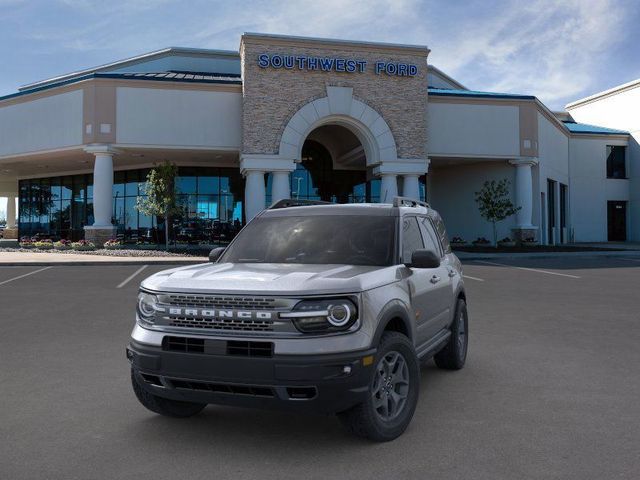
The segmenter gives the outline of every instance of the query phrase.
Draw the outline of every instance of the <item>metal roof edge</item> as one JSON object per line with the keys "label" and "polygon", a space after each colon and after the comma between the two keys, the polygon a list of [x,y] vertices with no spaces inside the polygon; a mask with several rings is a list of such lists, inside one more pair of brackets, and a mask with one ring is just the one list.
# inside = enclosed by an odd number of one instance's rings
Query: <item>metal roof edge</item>
{"label": "metal roof edge", "polygon": [[92,73],[97,73],[101,70],[121,66],[134,65],[143,61],[156,57],[166,56],[178,54],[187,54],[229,56],[239,57],[239,52],[228,50],[217,50],[196,48],[184,47],[167,47],[162,49],[146,53],[93,67],[80,70],[23,85],[18,88],[19,92],[30,90],[46,85],[60,82],[69,79]]}
{"label": "metal roof edge", "polygon": [[573,109],[584,104],[590,103],[598,100],[598,99],[614,95],[640,86],[640,79],[636,79],[626,83],[604,90],[583,98],[576,100],[565,105],[565,109],[568,110]]}

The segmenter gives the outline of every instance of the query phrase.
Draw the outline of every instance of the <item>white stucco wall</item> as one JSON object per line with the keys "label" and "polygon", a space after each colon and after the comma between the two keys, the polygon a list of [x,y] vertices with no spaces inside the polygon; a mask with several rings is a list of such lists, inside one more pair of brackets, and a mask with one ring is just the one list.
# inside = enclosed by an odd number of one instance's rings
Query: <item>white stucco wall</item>
{"label": "white stucco wall", "polygon": [[[629,131],[631,135],[629,143],[627,164],[629,181],[627,187],[629,191],[628,218],[628,239],[632,241],[640,241],[640,86],[576,107],[570,108],[569,112],[576,121]],[[613,194],[611,188],[623,188],[609,185],[609,194]],[[619,182],[619,180],[611,180],[610,182]],[[575,171],[571,170],[574,176]]]}
{"label": "white stucco wall", "polygon": [[0,157],[10,155],[33,152],[82,144],[83,90],[75,90],[70,92],[25,102],[0,107]]}
{"label": "white stucco wall", "polygon": [[203,147],[238,150],[241,146],[241,130],[242,98],[241,93],[188,90],[155,89],[130,87],[118,87],[117,92],[117,106],[116,135],[118,144],[149,145],[167,145],[190,147]]}
{"label": "white stucco wall", "polygon": [[573,137],[571,141],[570,150],[570,162],[571,172],[570,189],[571,217],[576,241],[583,242],[594,242],[607,241],[607,201],[612,200],[629,201],[629,180],[611,179],[606,179],[606,145],[626,145],[624,141],[607,139],[579,138]]}
{"label": "white stucco wall", "polygon": [[519,108],[514,106],[484,105],[430,102],[427,109],[427,147],[430,155],[446,155],[519,156]]}
{"label": "white stucco wall", "polygon": [[[507,179],[510,183],[512,201],[515,205],[514,185],[515,179],[515,168],[505,161],[482,161],[467,165],[459,164],[443,167],[432,165],[429,172],[430,180],[430,192],[428,196],[432,206],[440,213],[444,220],[450,237],[459,236],[469,242],[483,236],[492,242],[492,225],[480,216],[475,199],[475,192],[481,189],[485,181]],[[515,216],[498,223],[498,240],[507,236],[512,236],[511,228],[515,227]]]}
{"label": "white stucco wall", "polygon": [[[538,238],[544,243],[548,243],[547,234],[545,227],[548,223],[548,215],[546,204],[548,198],[547,185],[548,178],[560,184],[569,185],[569,136],[555,124],[539,112],[537,116],[538,126],[538,154],[537,191],[534,185],[534,196],[538,196],[534,200],[534,223],[540,227]],[[560,219],[560,197],[556,190],[556,225],[559,229]],[[571,207],[568,205],[567,220],[567,229],[571,229]],[[545,195],[545,208],[542,207],[541,196],[542,191]],[[557,230],[555,244],[560,242],[559,230]],[[567,240],[569,237],[569,230],[567,230]]]}

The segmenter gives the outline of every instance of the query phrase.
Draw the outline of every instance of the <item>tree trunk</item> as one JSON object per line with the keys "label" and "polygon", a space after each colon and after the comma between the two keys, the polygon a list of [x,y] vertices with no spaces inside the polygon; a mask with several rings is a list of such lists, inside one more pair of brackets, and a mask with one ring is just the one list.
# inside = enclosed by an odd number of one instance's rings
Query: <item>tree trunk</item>
{"label": "tree trunk", "polygon": [[166,250],[168,253],[169,249],[169,216],[168,212],[165,212],[165,244]]}
{"label": "tree trunk", "polygon": [[492,221],[493,233],[493,237],[494,243],[493,241],[494,247],[498,248],[497,247],[497,228],[495,220],[493,223]]}

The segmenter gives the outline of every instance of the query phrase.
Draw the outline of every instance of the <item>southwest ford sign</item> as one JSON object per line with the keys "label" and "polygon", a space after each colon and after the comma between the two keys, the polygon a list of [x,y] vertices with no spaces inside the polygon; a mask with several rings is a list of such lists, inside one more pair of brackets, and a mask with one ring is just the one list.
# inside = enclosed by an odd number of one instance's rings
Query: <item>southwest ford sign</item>
{"label": "southwest ford sign", "polygon": [[370,69],[376,74],[385,74],[389,76],[411,77],[417,74],[417,66],[413,64],[379,61],[374,62],[372,66],[369,66],[367,61],[358,59],[349,59],[330,57],[323,57],[271,54],[260,54],[258,57],[258,64],[261,68],[265,68],[312,71],[341,72],[353,74],[364,73]]}

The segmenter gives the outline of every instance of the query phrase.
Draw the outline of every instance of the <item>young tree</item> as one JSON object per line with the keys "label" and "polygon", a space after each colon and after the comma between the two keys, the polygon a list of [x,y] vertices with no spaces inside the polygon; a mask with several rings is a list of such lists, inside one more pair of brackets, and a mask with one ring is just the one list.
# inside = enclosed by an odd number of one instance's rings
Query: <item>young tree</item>
{"label": "young tree", "polygon": [[180,208],[177,202],[177,195],[175,181],[178,171],[177,166],[166,160],[165,162],[154,167],[147,176],[144,191],[146,196],[137,198],[137,202],[136,209],[146,215],[164,217],[165,229],[165,240],[167,251],[169,247],[169,223],[172,216],[180,212]]}
{"label": "young tree", "polygon": [[501,221],[515,214],[522,207],[515,207],[510,199],[509,190],[510,183],[506,178],[496,182],[495,180],[485,181],[481,190],[475,193],[475,199],[481,216],[488,221],[492,223],[494,246],[497,246],[497,222]]}

